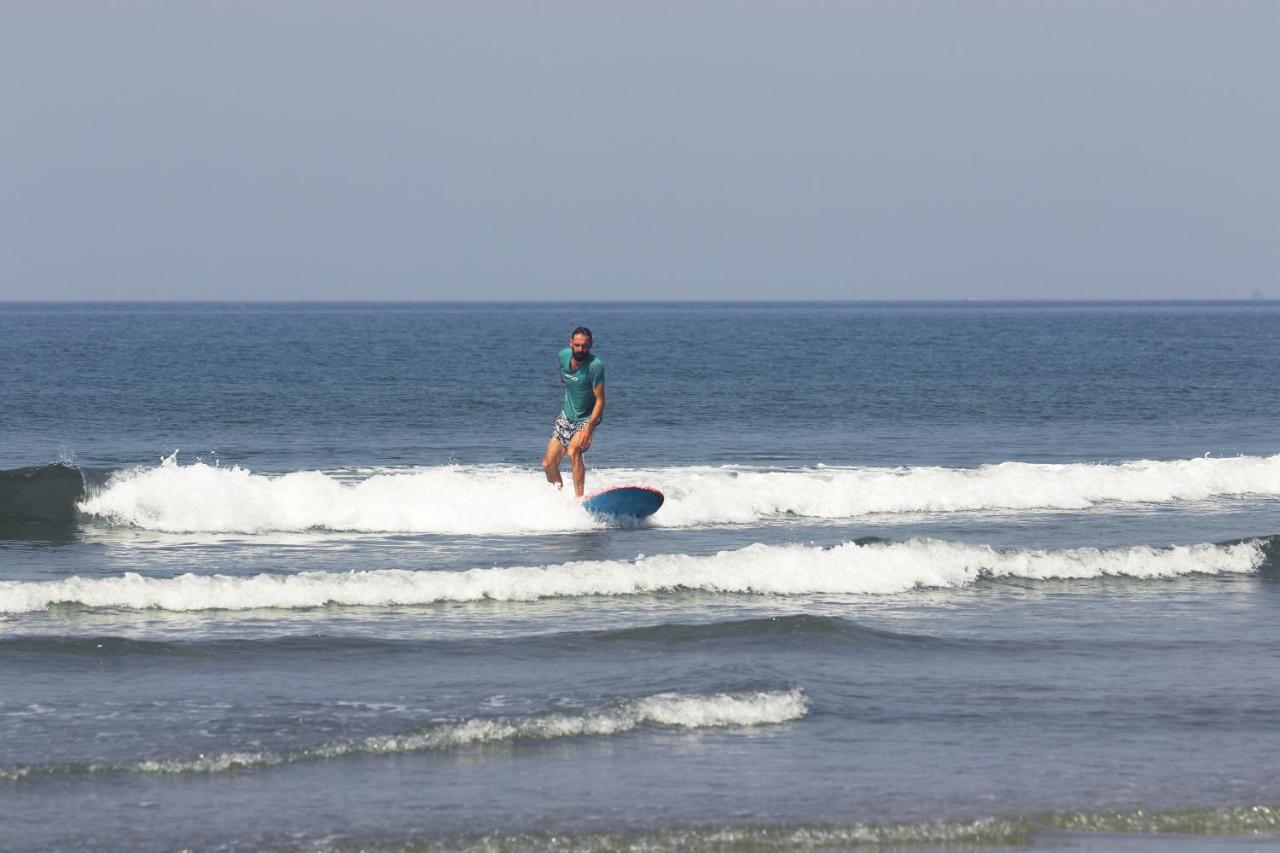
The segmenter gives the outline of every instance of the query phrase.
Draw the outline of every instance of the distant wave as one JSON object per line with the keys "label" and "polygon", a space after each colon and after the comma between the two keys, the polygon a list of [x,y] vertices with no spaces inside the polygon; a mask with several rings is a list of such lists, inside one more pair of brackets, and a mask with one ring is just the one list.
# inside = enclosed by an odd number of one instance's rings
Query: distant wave
{"label": "distant wave", "polygon": [[106,635],[22,634],[0,635],[0,655],[27,655],[44,661],[82,658],[97,664],[106,659],[133,657],[153,659],[156,664],[186,666],[195,659],[258,660],[274,655],[293,660],[305,653],[374,652],[382,656],[400,654],[418,657],[427,652],[443,654],[483,651],[496,656],[534,649],[570,650],[576,653],[607,646],[707,647],[720,642],[738,649],[753,643],[776,650],[780,644],[812,643],[816,648],[830,649],[835,644],[860,647],[913,647],[997,650],[1009,648],[1026,649],[1028,642],[945,638],[872,628],[844,618],[806,614],[788,614],[709,622],[663,622],[635,627],[558,631],[496,636],[476,636],[466,633],[443,637],[392,639],[335,633],[290,633],[272,636],[221,638],[194,637],[143,639]]}
{"label": "distant wave", "polygon": [[[1258,849],[1238,836],[1255,836],[1261,847],[1270,847],[1280,827],[1280,805],[1246,805],[1160,811],[1146,810],[1047,813],[1030,817],[990,817],[968,820],[929,820],[895,823],[858,822],[813,824],[759,824],[584,832],[535,832],[478,834],[435,839],[415,837],[401,841],[384,838],[351,844],[359,849],[384,850],[448,851],[486,853],[583,853],[610,850],[652,851],[665,850],[741,850],[764,851],[873,849],[981,849],[1007,847],[1039,847],[1038,837],[1045,835],[1046,847],[1054,849],[1126,849],[1134,842],[1114,837],[1118,834],[1181,836],[1169,849],[1203,849],[1204,844],[1194,839],[1212,837],[1227,838],[1223,849]],[[1135,840],[1141,850],[1150,848],[1152,839]]]}
{"label": "distant wave", "polygon": [[[308,652],[324,654],[333,651],[420,654],[424,648],[456,646],[457,641],[389,639],[326,633],[289,634],[250,638],[135,638],[102,634],[92,635],[42,634],[0,634],[0,655],[26,655],[46,661],[55,658],[100,661],[107,658],[139,657],[156,659],[157,663],[185,666],[197,659],[232,660],[246,658],[257,660],[274,653],[289,659]],[[500,642],[491,638],[475,639],[468,638],[467,642],[482,644]]]}
{"label": "distant wave", "polygon": [[[961,646],[968,642],[871,628],[848,619],[808,614],[790,614],[701,623],[669,623],[592,632],[577,632],[576,638],[604,644],[651,644],[665,647],[694,646],[702,648],[718,642],[729,642],[737,650],[749,642],[777,649],[780,644],[811,640],[828,650],[835,644],[851,646]],[[530,638],[522,638],[522,644],[530,644]],[[551,635],[556,641],[565,635]]]}
{"label": "distant wave", "polygon": [[[897,468],[810,468],[776,471],[734,467],[695,467],[595,470],[590,477],[593,488],[637,482],[654,484],[666,493],[667,500],[654,525],[685,527],[750,523],[779,518],[837,519],[915,513],[1079,510],[1107,503],[1165,503],[1249,496],[1280,497],[1280,455],[1098,464],[1037,464],[1009,462],[972,468],[913,467]],[[237,467],[222,468],[201,463],[179,466],[172,458],[160,466],[116,472],[102,488],[93,488],[78,508],[97,521],[157,531],[249,534],[316,530],[379,533],[520,534],[583,530],[598,525],[567,495],[548,488],[538,472],[505,466],[450,466],[377,471],[348,476],[310,470],[269,476]]]}
{"label": "distant wave", "polygon": [[289,752],[237,751],[187,757],[117,763],[34,765],[0,768],[0,778],[14,781],[36,776],[113,772],[161,774],[215,773],[358,755],[392,754],[523,741],[539,741],[573,737],[618,735],[646,726],[686,729],[741,727],[786,723],[806,716],[809,702],[799,689],[784,691],[697,695],[665,693],[624,701],[580,713],[558,713],[516,717],[475,718],[440,724],[398,734],[337,741]]}
{"label": "distant wave", "polygon": [[151,578],[132,573],[106,578],[73,577],[55,581],[0,581],[0,613],[36,612],[54,605],[117,609],[155,609],[175,611],[315,608],[328,605],[357,606],[427,605],[441,602],[530,601],[547,598],[649,594],[683,590],[764,595],[831,594],[894,594],[917,588],[951,588],[969,585],[987,576],[1035,579],[1086,579],[1103,577],[1164,578],[1188,575],[1256,572],[1276,549],[1276,537],[1232,543],[1155,548],[1146,546],[1103,548],[998,550],[989,546],[924,539],[901,542],[853,542],[831,547],[759,544],[709,555],[664,554],[627,561],[583,561],[543,566],[475,569],[460,572],[395,570],[256,575],[247,577],[187,574],[170,578]]}

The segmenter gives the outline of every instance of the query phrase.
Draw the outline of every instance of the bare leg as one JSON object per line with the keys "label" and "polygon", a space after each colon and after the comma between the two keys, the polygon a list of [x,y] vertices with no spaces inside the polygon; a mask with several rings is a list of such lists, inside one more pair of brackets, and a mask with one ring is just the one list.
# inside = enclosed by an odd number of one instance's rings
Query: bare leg
{"label": "bare leg", "polygon": [[548,482],[560,488],[563,484],[559,469],[560,463],[565,451],[557,438],[553,436],[549,441],[542,465]]}
{"label": "bare leg", "polygon": [[570,459],[576,497],[583,497],[585,488],[585,463],[583,457],[585,451],[580,447],[579,437],[585,434],[581,430],[573,437],[568,447],[568,454]]}

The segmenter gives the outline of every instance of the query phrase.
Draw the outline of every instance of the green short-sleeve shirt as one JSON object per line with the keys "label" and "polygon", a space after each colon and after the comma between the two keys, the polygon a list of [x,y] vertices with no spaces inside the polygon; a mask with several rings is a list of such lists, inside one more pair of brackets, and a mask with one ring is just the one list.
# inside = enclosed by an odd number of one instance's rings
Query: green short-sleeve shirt
{"label": "green short-sleeve shirt", "polygon": [[559,359],[562,383],[565,387],[565,397],[562,410],[567,418],[577,421],[587,419],[594,409],[596,399],[594,391],[595,387],[604,385],[605,373],[603,361],[592,353],[576,372],[570,369],[572,350],[566,347],[559,352]]}

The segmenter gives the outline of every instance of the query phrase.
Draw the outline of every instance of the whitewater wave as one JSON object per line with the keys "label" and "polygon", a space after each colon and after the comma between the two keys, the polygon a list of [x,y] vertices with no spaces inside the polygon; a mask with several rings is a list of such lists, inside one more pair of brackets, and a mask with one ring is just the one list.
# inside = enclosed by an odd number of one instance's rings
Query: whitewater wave
{"label": "whitewater wave", "polygon": [[989,576],[1035,579],[1086,579],[1103,577],[1164,578],[1190,574],[1246,573],[1256,571],[1266,560],[1270,540],[1157,548],[1147,546],[1063,549],[996,549],[986,545],[920,539],[903,542],[851,542],[832,547],[758,544],[708,555],[663,554],[629,560],[579,561],[545,566],[471,569],[467,571],[387,570],[234,576],[186,574],[170,578],[145,577],[135,573],[106,578],[74,577],[56,581],[0,581],[0,613],[32,613],[56,605],[75,605],[86,608],[155,609],[174,611],[316,608],[323,606],[385,606],[487,601],[525,602],[548,598],[650,594],[686,590],[720,593],[775,595],[822,594],[894,594],[917,588],[956,588]]}
{"label": "whitewater wave", "polygon": [[533,533],[591,529],[596,524],[569,494],[549,488],[541,476],[507,467],[471,467],[447,466],[378,474],[357,479],[318,471],[304,471],[275,476],[254,473],[241,467],[224,468],[201,463],[180,466],[172,456],[158,467],[117,472],[106,485],[78,505],[91,518],[161,532],[247,533],[296,532],[315,530],[392,533]]}
{"label": "whitewater wave", "polygon": [[[1009,462],[972,468],[913,467],[895,468],[810,468],[774,471],[738,467],[704,467],[592,470],[592,488],[645,482],[661,489],[668,498],[654,525],[683,527],[748,523],[783,517],[838,519],[880,515],[963,512],[1080,510],[1106,503],[1164,503],[1250,496],[1280,496],[1280,455],[1272,456],[1092,464],[1038,464]],[[307,471],[269,475],[199,463],[181,466],[172,457],[159,466],[118,472],[79,504],[80,511],[100,521],[171,533],[269,533],[319,530],[370,533],[509,534],[587,530],[600,524],[581,510],[570,495],[548,488],[540,472],[506,466],[447,466],[344,474]]]}
{"label": "whitewater wave", "polygon": [[808,713],[808,700],[801,689],[705,695],[664,693],[627,701],[577,714],[558,713],[512,718],[479,718],[440,724],[408,733],[337,741],[293,752],[244,751],[219,753],[192,757],[111,764],[39,765],[0,768],[0,779],[19,780],[32,776],[74,773],[126,772],[156,774],[216,773],[359,755],[381,755],[524,741],[541,741],[575,737],[619,735],[645,726],[678,729],[745,727],[785,723],[802,718]]}
{"label": "whitewater wave", "polygon": [[[990,817],[967,820],[928,820],[906,823],[749,824],[738,826],[697,826],[627,831],[494,833],[433,839],[414,837],[390,842],[384,838],[364,840],[350,846],[366,851],[389,851],[409,848],[426,853],[443,850],[458,853],[596,853],[600,851],[735,850],[767,851],[873,849],[982,849],[1007,847],[1091,850],[1101,847],[1159,849],[1146,835],[1160,835],[1169,849],[1256,849],[1274,846],[1274,834],[1280,830],[1280,805],[1251,805],[1197,808],[1174,811],[1114,811],[1049,813],[1031,816]],[[1242,837],[1206,842],[1205,837],[1252,836],[1252,844]],[[1169,845],[1169,837],[1186,836]]]}

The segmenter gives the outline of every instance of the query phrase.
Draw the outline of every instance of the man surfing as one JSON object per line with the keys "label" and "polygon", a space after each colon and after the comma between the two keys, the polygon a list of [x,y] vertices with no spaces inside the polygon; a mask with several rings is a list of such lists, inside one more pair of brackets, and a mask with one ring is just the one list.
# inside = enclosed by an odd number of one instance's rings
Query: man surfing
{"label": "man surfing", "polygon": [[571,464],[575,493],[579,497],[584,496],[585,466],[582,456],[590,448],[593,432],[600,423],[605,406],[604,365],[602,360],[591,353],[592,335],[588,328],[580,326],[573,331],[569,340],[569,346],[559,352],[560,380],[565,389],[564,403],[555,423],[542,465],[548,481],[558,487],[563,485],[559,467],[562,459],[567,451]]}

